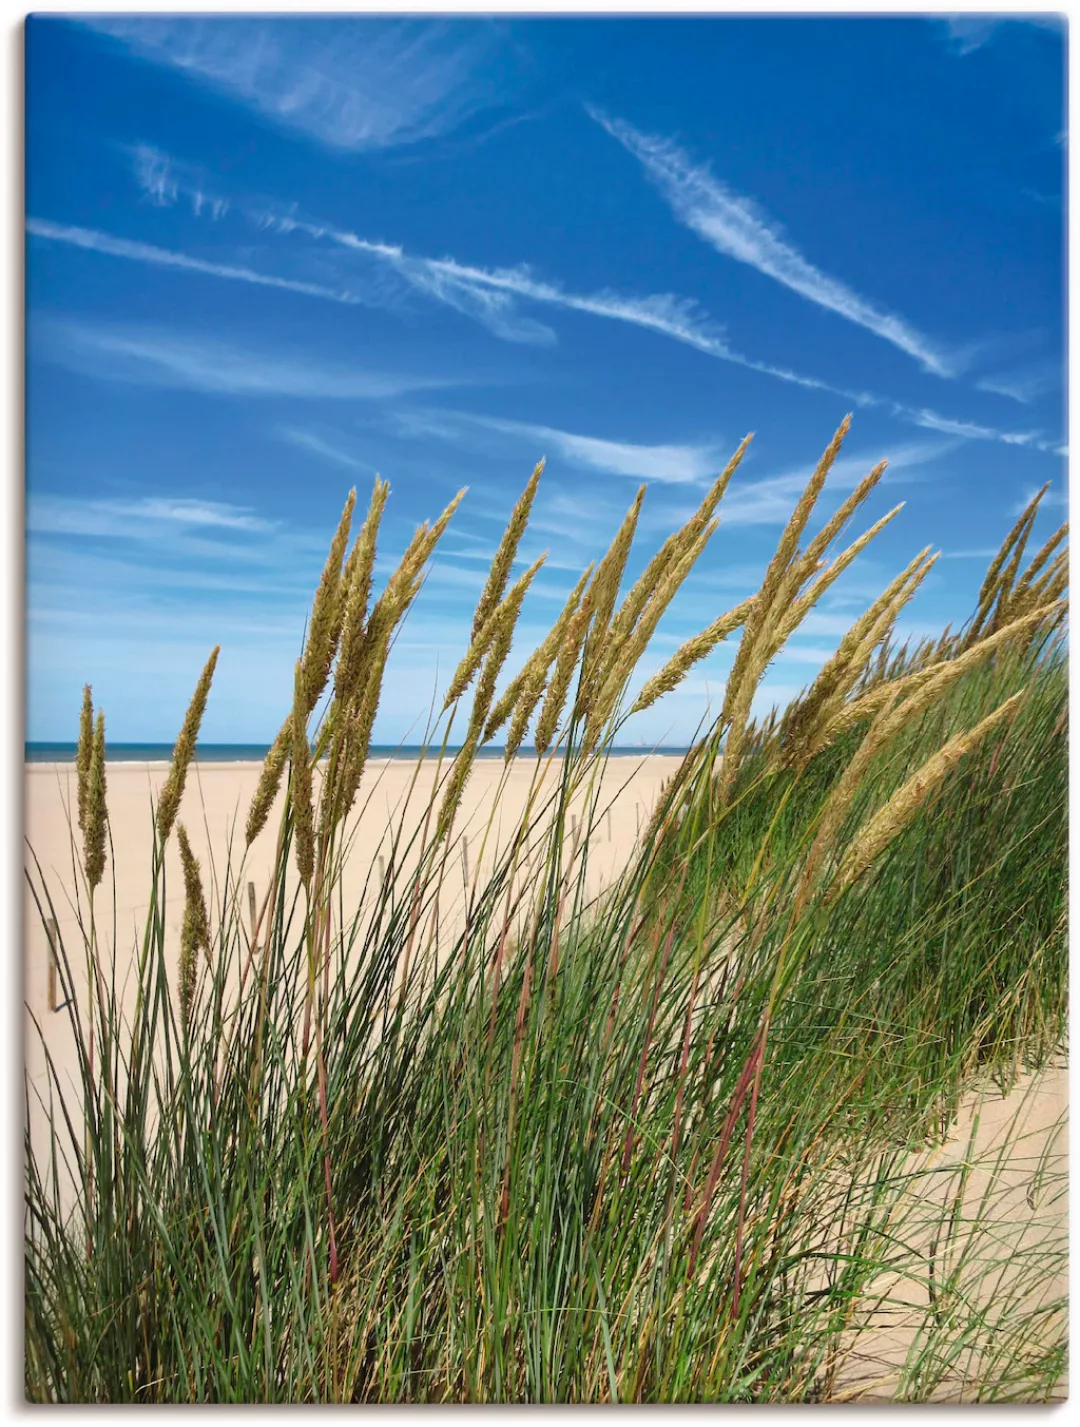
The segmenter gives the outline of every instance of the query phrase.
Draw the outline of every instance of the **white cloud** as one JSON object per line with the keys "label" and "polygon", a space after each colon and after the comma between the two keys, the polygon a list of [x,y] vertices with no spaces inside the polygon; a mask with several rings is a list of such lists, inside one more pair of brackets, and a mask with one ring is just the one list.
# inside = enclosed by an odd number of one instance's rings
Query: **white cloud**
{"label": "white cloud", "polygon": [[608,117],[590,108],[589,113],[638,160],[669,202],[677,218],[718,251],[765,274],[809,300],[870,331],[912,356],[924,369],[943,376],[954,375],[955,362],[903,318],[883,310],[815,266],[782,236],[781,231],[751,199],[734,193],[712,175],[707,166],[694,164],[682,150],[666,139],[641,133],[625,122]]}
{"label": "white cloud", "polygon": [[413,142],[449,131],[485,104],[492,87],[473,84],[474,75],[484,72],[507,78],[495,65],[500,56],[497,32],[492,25],[471,25],[463,38],[460,26],[423,20],[368,17],[341,20],[303,16],[250,17],[216,16],[106,16],[85,22],[125,44],[146,59],[169,65],[249,106],[271,121],[335,148],[359,151]]}
{"label": "white cloud", "polygon": [[538,455],[553,450],[572,463],[608,474],[664,483],[699,484],[715,477],[723,467],[728,454],[718,443],[692,444],[641,444],[577,434],[538,424],[457,412],[436,411],[427,413],[409,413],[417,421],[413,429],[440,436],[461,439],[473,428],[533,442]]}
{"label": "white cloud", "polygon": [[940,22],[945,26],[950,47],[957,55],[966,56],[981,48],[992,39],[1003,25],[1010,23],[1024,23],[1061,33],[1063,27],[1061,17],[1054,14],[958,14],[942,17]]}
{"label": "white cloud", "polygon": [[362,297],[342,289],[334,289],[325,285],[266,274],[244,266],[216,263],[152,245],[73,225],[64,225],[32,217],[27,220],[27,232],[36,237],[115,257],[157,266],[170,267],[225,279],[283,290],[349,305],[361,303]]}
{"label": "white cloud", "polygon": [[312,452],[334,463],[354,470],[370,472],[375,469],[367,463],[325,441],[315,433],[295,428],[278,428],[276,434],[279,439]]}
{"label": "white cloud", "polygon": [[[365,240],[354,234],[317,225],[290,215],[258,214],[262,226],[282,233],[297,232],[331,241],[388,267],[412,288],[469,316],[505,340],[546,343],[555,337],[551,329],[516,310],[516,301],[544,304],[633,325],[690,346],[707,355],[804,388],[836,394],[854,406],[887,410],[900,421],[973,439],[994,440],[1064,456],[1065,447],[1036,433],[1009,433],[978,423],[954,420],[864,391],[852,390],[742,355],[728,346],[720,330],[691,301],[668,294],[628,297],[606,291],[590,295],[571,293],[557,283],[536,279],[527,267],[488,270],[446,259],[414,258],[395,245]],[[262,273],[245,266],[216,263],[89,229],[33,218],[26,222],[30,235],[115,257],[270,287],[345,304],[386,303],[386,293],[372,289],[340,288]],[[425,382],[411,385],[436,386],[450,383]]]}
{"label": "white cloud", "polygon": [[135,499],[77,499],[51,495],[31,496],[27,504],[27,529],[35,533],[60,535],[140,537],[148,527],[213,528],[249,532],[269,532],[277,525],[254,514],[250,509],[227,503],[186,498],[146,497]]}
{"label": "white cloud", "polygon": [[957,420],[945,417],[927,408],[915,409],[903,407],[902,410],[906,418],[918,426],[967,439],[994,440],[1005,444],[1031,448],[1058,455],[1067,454],[1058,442],[1044,438],[1039,431],[1009,432],[974,422]]}
{"label": "white cloud", "polygon": [[228,210],[229,205],[226,199],[209,194],[204,183],[193,171],[180,169],[170,155],[151,145],[141,143],[131,150],[136,179],[145,196],[157,207],[169,207],[176,203],[182,192],[186,192],[190,198],[195,217],[201,216],[205,210],[214,220],[223,217]]}
{"label": "white cloud", "polygon": [[43,319],[32,327],[31,339],[49,359],[86,374],[140,385],[176,387],[220,394],[310,399],[379,400],[449,385],[446,381],[332,366],[307,359],[287,359],[240,349],[218,341],[181,336],[165,331],[88,326],[80,323]]}
{"label": "white cloud", "polygon": [[1043,394],[1059,385],[1061,377],[1060,369],[1056,363],[1046,362],[1014,370],[990,375],[976,382],[977,389],[1009,397],[1022,404],[1028,404]]}

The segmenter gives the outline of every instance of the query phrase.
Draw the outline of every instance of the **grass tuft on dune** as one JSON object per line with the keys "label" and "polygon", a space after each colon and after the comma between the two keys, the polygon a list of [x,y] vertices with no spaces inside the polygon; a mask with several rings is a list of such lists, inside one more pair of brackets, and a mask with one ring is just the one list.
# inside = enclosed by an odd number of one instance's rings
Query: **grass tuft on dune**
{"label": "grass tuft on dune", "polygon": [[[976,1087],[1023,1085],[1062,1056],[1066,1005],[1066,676],[1063,530],[1023,563],[1039,497],[1004,542],[967,627],[913,649],[894,646],[895,621],[933,562],[924,550],[882,591],[799,701],[762,723],[750,714],[764,672],[830,585],[897,512],[840,545],[882,473],[876,467],[812,540],[801,543],[848,426],[830,441],[752,599],[711,618],[634,700],[629,689],[654,628],[710,540],[744,442],[697,511],[622,594],[643,493],[516,680],[499,689],[535,568],[510,580],[541,471],[537,466],[510,519],[445,706],[424,740],[432,792],[420,821],[399,819],[358,900],[343,896],[373,726],[395,638],[460,497],[416,537],[376,598],[371,578],[386,487],[380,481],[350,551],[351,493],[317,592],[288,710],[246,818],[246,840],[220,865],[200,869],[178,814],[218,651],[197,686],[153,819],[150,908],[137,946],[123,946],[108,907],[104,728],[86,691],[78,765],[77,945],[57,945],[65,1024],[37,1026],[48,1064],[45,1089],[27,1079],[25,1383],[29,1399],[50,1402],[796,1402],[883,1395],[898,1400],[1045,1400],[1065,1371],[1060,1160],[1048,1150],[1017,1159],[1022,1116],[989,1157],[940,1151]],[[599,894],[587,876],[605,814],[601,774],[626,719],[737,629],[741,636],[722,709],[666,784],[626,864]],[[461,805],[480,745],[504,726],[512,730],[504,773],[529,780],[520,824],[496,838],[497,791],[456,919],[445,910],[462,891]],[[263,828],[276,839],[273,879],[259,906],[246,906],[245,858]],[[56,894],[31,854],[27,876],[42,922],[56,921]],[[182,974],[167,951],[167,908],[184,897]],[[58,1033],[75,1044],[75,1091],[48,1052]],[[166,885],[166,848],[176,832],[185,886]],[[883,1354],[881,1322],[902,1319],[901,1350]],[[49,1133],[30,1131],[32,1097]],[[134,995],[117,984],[130,961]]]}

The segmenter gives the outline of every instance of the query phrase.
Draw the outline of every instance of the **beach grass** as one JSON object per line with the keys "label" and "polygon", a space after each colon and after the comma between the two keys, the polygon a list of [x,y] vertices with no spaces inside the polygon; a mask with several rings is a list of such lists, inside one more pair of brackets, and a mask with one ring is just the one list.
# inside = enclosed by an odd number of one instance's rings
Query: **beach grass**
{"label": "beach grass", "polygon": [[[1023,1112],[991,1153],[940,1151],[977,1089],[1016,1090],[1060,1061],[1065,1043],[1066,689],[1062,532],[1023,563],[1037,497],[989,570],[969,625],[915,649],[894,647],[895,622],[933,563],[925,550],[871,604],[801,699],[763,723],[750,715],[763,674],[826,591],[896,512],[852,540],[844,532],[882,476],[876,467],[811,540],[804,536],[848,426],[844,422],[809,481],[754,597],[706,624],[632,700],[633,677],[657,624],[710,540],[744,442],[694,514],[623,592],[642,496],[515,680],[503,678],[536,565],[517,576],[516,556],[542,470],[536,469],[504,533],[447,699],[418,760],[434,789],[419,824],[400,818],[357,903],[342,893],[379,699],[398,632],[457,503],[421,528],[377,597],[372,576],[386,486],[378,481],[356,539],[350,495],[311,609],[292,702],[225,863],[199,867],[184,829],[184,787],[215,668],[211,653],[146,832],[153,845],[149,911],[137,946],[121,946],[109,910],[105,724],[86,690],[78,759],[78,944],[56,947],[78,1073],[74,1092],[49,1058],[46,1090],[26,1082],[26,1396],[45,1402],[806,1402],[879,1395],[898,1400],[1043,1400],[1061,1389],[1065,1348],[1061,1159],[1045,1149],[1025,1158]],[[666,695],[717,643],[741,632],[723,703],[663,791],[625,866],[598,894],[587,873],[606,808],[601,773],[630,712]],[[462,872],[458,815],[479,747],[503,732],[510,774],[529,779],[524,815],[508,837],[470,829],[488,856]],[[275,837],[275,875],[252,919],[245,899],[245,845]],[[31,851],[27,878],[43,921],[57,920],[52,891]],[[179,976],[167,954],[167,907],[184,904]],[[169,840],[181,849],[183,886],[165,877]],[[900,1326],[901,1352],[883,1353],[882,1322]],[[119,963],[133,965],[134,997],[118,985]],[[49,1134],[29,1131],[33,1096]]]}

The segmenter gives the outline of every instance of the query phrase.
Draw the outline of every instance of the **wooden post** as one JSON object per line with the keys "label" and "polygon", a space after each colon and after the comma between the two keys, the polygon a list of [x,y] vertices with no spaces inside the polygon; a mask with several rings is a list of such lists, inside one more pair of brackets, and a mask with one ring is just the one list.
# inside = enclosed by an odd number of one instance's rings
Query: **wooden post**
{"label": "wooden post", "polygon": [[379,878],[380,887],[385,881],[385,858],[381,853],[378,857]]}
{"label": "wooden post", "polygon": [[467,837],[462,836],[462,859],[465,884],[467,885],[469,880],[468,845]]}
{"label": "wooden post", "polygon": [[636,825],[637,832],[640,836],[640,803],[635,803]]}
{"label": "wooden post", "polygon": [[56,922],[50,919],[46,923],[46,931],[48,943],[48,1009],[56,1012],[59,1008],[57,1001],[56,986],[57,965],[56,960],[56,946],[58,939],[58,928]]}
{"label": "wooden post", "polygon": [[253,941],[256,933],[257,923],[256,897],[255,886],[253,881],[248,881],[248,888],[249,913],[250,917],[252,935]]}

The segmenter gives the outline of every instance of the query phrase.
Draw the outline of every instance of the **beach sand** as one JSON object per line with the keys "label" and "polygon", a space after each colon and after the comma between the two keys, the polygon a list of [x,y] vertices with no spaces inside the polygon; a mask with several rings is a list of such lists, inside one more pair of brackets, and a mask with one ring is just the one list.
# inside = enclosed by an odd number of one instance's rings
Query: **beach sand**
{"label": "beach sand", "polygon": [[[970,1096],[946,1147],[912,1162],[959,1168],[966,1160],[979,1164],[963,1185],[961,1222],[974,1218],[995,1148],[1012,1136],[989,1216],[1001,1231],[990,1235],[997,1256],[1005,1243],[1021,1268],[1026,1251],[1064,1232],[1064,1197],[1042,1205],[1039,1186],[1061,1181],[1065,1165],[1066,1072],[1057,1067],[1006,1096]],[[115,941],[120,983],[132,962],[149,904],[151,805],[167,773],[167,764],[109,763],[107,774],[112,845],[97,908],[110,947],[113,941],[113,883],[115,875]],[[26,833],[52,896],[57,926],[73,960],[77,993],[86,997],[74,895],[73,853],[69,829],[75,820],[75,773],[72,765],[40,763],[26,766]],[[501,759],[477,762],[463,799],[455,829],[465,840],[455,853],[459,867],[440,906],[440,924],[460,925],[468,884],[491,863],[493,851],[516,829],[530,793],[531,761],[520,759],[505,777]],[[643,755],[612,758],[604,770],[589,849],[588,886],[598,892],[626,863],[664,783],[680,764],[677,756]],[[232,867],[240,867],[244,825],[261,764],[197,762],[190,771],[181,810],[212,901],[232,849]],[[365,775],[357,829],[342,881],[347,905],[362,905],[389,849],[386,837],[389,822],[411,833],[423,820],[434,769],[427,763],[414,788],[415,763],[386,759],[371,764]],[[886,1400],[913,1341],[913,1323],[924,1315],[916,1293],[905,1309],[903,1287],[882,1282],[892,1302],[864,1308],[872,1331],[862,1334],[837,1373],[834,1392],[851,1400]],[[62,1080],[72,1083],[76,1061],[66,1016],[49,1010],[49,942],[29,889],[25,894],[24,985],[28,1021],[24,1043],[31,1088],[31,1131],[37,1144],[45,1126],[44,1112],[34,1104],[33,1091],[46,1086],[44,1050],[29,1016],[41,1026]],[[257,901],[266,894],[274,858],[279,806],[244,859],[240,884],[253,883]],[[174,985],[183,905],[181,868],[174,834],[167,850],[166,873],[170,889],[167,931]],[[926,1178],[926,1203],[957,1194],[958,1176],[941,1174]],[[951,1401],[963,1396],[966,1359],[961,1356],[937,1398]],[[978,1292],[991,1303],[1008,1291],[1008,1283],[990,1277]],[[545,786],[554,787],[558,763]]]}
{"label": "beach sand", "polygon": [[[125,988],[124,1004],[132,1004],[134,958],[151,900],[151,807],[168,772],[168,764],[107,763],[107,795],[112,846],[95,903],[98,924],[110,950],[115,937],[118,987]],[[190,768],[179,815],[200,865],[209,905],[219,905],[226,865],[241,884],[242,914],[248,919],[247,884],[251,882],[259,906],[270,885],[283,792],[258,838],[244,855],[244,826],[262,764],[197,762]],[[519,759],[507,772],[501,759],[481,759],[474,765],[455,823],[456,844],[439,903],[440,932],[452,936],[464,920],[467,890],[492,864],[497,849],[506,847],[533,792],[534,760]],[[415,762],[387,758],[369,763],[350,825],[354,830],[341,884],[347,908],[373,904],[374,886],[391,851],[389,828],[402,830],[401,846],[421,829],[435,777],[435,759],[425,761],[418,776]],[[84,961],[76,907],[71,828],[76,827],[76,776],[73,764],[38,763],[26,765],[27,866],[37,857],[51,900],[57,931],[72,962],[80,1009],[85,1005]],[[611,757],[599,781],[587,867],[587,888],[595,894],[625,865],[664,784],[682,762],[678,756],[642,754]],[[62,1078],[73,1077],[77,1061],[66,1015],[49,1011],[49,935],[28,887],[24,895],[24,996],[28,1011],[46,1030],[49,1049]],[[165,872],[168,888],[166,949],[171,985],[176,985],[183,903],[181,863],[174,831],[166,851]],[[47,1069],[41,1039],[30,1025],[24,1041],[31,1084],[44,1089]],[[560,760],[555,759],[535,796],[540,811],[557,790]],[[572,805],[569,831],[584,834],[582,798]],[[415,851],[398,858],[404,870],[415,860]],[[290,859],[291,893],[298,879]]]}

